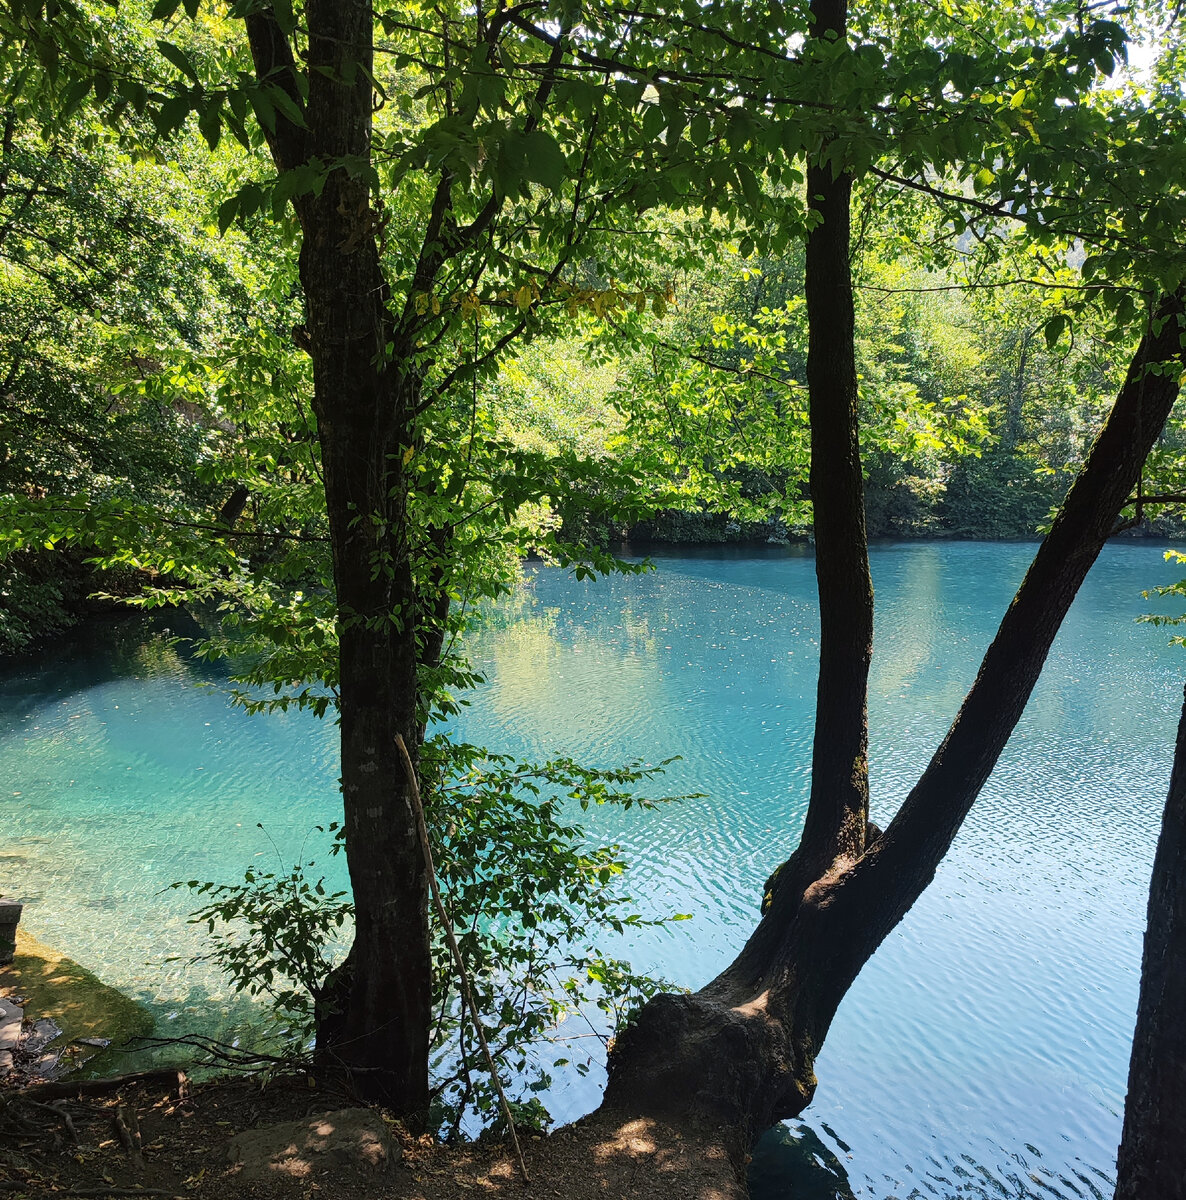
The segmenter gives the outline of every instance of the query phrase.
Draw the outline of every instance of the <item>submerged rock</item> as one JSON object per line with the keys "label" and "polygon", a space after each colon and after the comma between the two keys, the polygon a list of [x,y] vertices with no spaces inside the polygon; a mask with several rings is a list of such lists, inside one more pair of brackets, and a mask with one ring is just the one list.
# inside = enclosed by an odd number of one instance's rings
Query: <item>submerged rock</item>
{"label": "submerged rock", "polygon": [[70,1048],[66,1043],[59,1041],[62,1031],[51,1018],[38,1018],[26,1029],[19,1053],[22,1069],[34,1076],[47,1079],[55,1077],[63,1069],[63,1058]]}
{"label": "submerged rock", "polygon": [[17,952],[13,963],[0,970],[0,995],[19,996],[29,1018],[48,1018],[60,1029],[63,1045],[76,1041],[89,1049],[81,1057],[89,1057],[97,1050],[96,1040],[119,1046],[132,1038],[151,1034],[154,1024],[153,1015],[136,1000],[105,984],[92,973],[58,952],[42,944],[23,929],[17,932]]}

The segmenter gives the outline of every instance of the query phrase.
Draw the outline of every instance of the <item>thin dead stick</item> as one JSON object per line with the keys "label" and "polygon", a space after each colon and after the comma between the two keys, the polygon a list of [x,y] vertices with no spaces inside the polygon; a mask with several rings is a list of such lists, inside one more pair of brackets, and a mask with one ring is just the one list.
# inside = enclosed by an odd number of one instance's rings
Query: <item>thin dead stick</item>
{"label": "thin dead stick", "polygon": [[120,1197],[153,1196],[172,1197],[176,1200],[181,1200],[174,1191],[163,1189],[111,1186],[107,1187],[77,1188],[69,1189],[54,1193],[56,1195],[78,1197]]}
{"label": "thin dead stick", "polygon": [[464,963],[439,891],[418,782],[415,770],[402,735],[397,733],[395,739],[409,785],[414,815],[426,865],[432,900],[457,971],[464,999],[469,1011],[476,1036],[487,1063],[493,1084],[501,1102],[507,1122],[521,1174],[526,1183],[530,1178],[516,1130],[512,1111],[502,1086],[497,1068],[487,1042]]}

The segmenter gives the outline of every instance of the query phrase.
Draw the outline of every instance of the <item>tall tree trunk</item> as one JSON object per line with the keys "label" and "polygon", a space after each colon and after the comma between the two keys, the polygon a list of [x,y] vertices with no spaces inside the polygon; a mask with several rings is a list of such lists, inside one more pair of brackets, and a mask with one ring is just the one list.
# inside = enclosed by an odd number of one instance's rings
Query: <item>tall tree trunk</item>
{"label": "tall tree trunk", "polygon": [[[864,848],[869,805],[867,749],[867,686],[873,640],[873,591],[867,551],[862,468],[858,438],[858,397],[853,290],[849,260],[852,176],[815,164],[807,170],[807,194],[819,220],[806,241],[805,276],[809,337],[807,368],[812,455],[810,477],[821,637],[810,800],[805,828],[796,853],[796,872],[811,880],[840,855],[858,856]],[[844,37],[846,15],[843,0],[816,0],[814,37]]]}
{"label": "tall tree trunk", "polygon": [[351,954],[320,1007],[316,1054],[323,1063],[345,1071],[357,1092],[409,1116],[427,1110],[431,990],[426,875],[405,777],[396,753],[396,733],[413,749],[419,744],[417,669],[418,614],[409,540],[404,455],[414,445],[413,420],[418,397],[417,375],[404,367],[412,356],[392,317],[376,239],[377,223],[367,181],[371,141],[372,10],[367,0],[308,0],[305,9],[308,37],[307,101],[301,100],[300,67],[269,9],[246,19],[259,78],[282,87],[304,108],[304,127],[278,117],[268,141],[281,172],[310,163],[352,163],[330,169],[320,194],[303,193],[293,201],[304,233],[300,259],[333,558],[339,626],[341,758],[345,843],[357,921]]}
{"label": "tall tree trunk", "polygon": [[[883,835],[874,839],[855,861],[843,850],[809,883],[795,877],[794,856],[779,874],[760,924],[733,963],[696,995],[655,997],[618,1041],[610,1058],[606,1109],[660,1114],[678,1109],[701,1121],[733,1130],[737,1150],[776,1120],[798,1114],[808,1103],[815,1089],[814,1062],[839,1004],[864,964],[928,885],[1023,712],[1058,629],[1082,581],[1104,545],[1178,394],[1183,353],[1183,294],[1161,300],[1137,350],[1112,411],[1003,620],[960,711],[932,761]],[[1171,371],[1149,370],[1162,362],[1175,364]]]}
{"label": "tall tree trunk", "polygon": [[1122,1141],[1119,1149],[1116,1200],[1179,1200],[1186,1195],[1186,702],[1178,728],[1171,780],[1152,872],[1137,1018],[1131,1057]]}
{"label": "tall tree trunk", "polygon": [[[807,367],[811,445],[810,481],[821,636],[809,805],[804,828],[794,853],[766,882],[763,912],[777,891],[801,892],[839,857],[854,859],[865,849],[869,811],[867,692],[872,653],[874,600],[868,556],[859,436],[854,301],[849,255],[852,175],[813,163],[806,172],[807,195],[818,221],[806,240],[805,287],[809,332]],[[844,0],[815,0],[813,37],[845,37],[847,12]]]}

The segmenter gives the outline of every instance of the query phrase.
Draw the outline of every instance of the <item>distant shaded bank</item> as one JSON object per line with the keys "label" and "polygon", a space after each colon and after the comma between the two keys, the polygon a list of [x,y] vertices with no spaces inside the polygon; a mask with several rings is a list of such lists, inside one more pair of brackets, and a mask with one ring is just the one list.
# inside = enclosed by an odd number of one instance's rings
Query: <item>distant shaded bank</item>
{"label": "distant shaded bank", "polygon": [[[977,457],[969,457],[940,470],[914,475],[898,461],[867,462],[865,493],[868,534],[871,538],[896,539],[1033,540],[1073,480],[1073,470],[1038,470],[1032,456],[997,448]],[[585,507],[581,493],[576,491],[559,503],[565,533],[574,541],[687,544],[790,542],[807,540],[810,530],[803,522],[786,521],[779,516],[749,521],[711,511],[666,511],[629,527],[613,524],[592,505]],[[777,514],[780,506],[770,504],[769,492],[754,479],[738,480],[743,498]],[[1142,531],[1148,536],[1167,537],[1182,532],[1182,523],[1158,517]],[[801,505],[785,504],[783,510]]]}
{"label": "distant shaded bank", "polygon": [[64,632],[84,617],[129,611],[119,598],[137,595],[144,583],[143,577],[133,569],[100,569],[91,564],[86,549],[57,547],[51,549],[18,551],[0,559],[0,657],[34,650],[48,638]]}
{"label": "distant shaded bank", "polygon": [[[1070,478],[1059,475],[1036,476],[1028,463],[1010,476],[997,466],[989,470],[977,461],[951,477],[938,493],[929,480],[899,479],[883,484],[871,479],[866,485],[866,519],[869,538],[884,540],[965,540],[988,541],[1037,540],[1053,509],[1059,504]],[[636,545],[788,544],[810,542],[810,527],[786,523],[778,516],[759,521],[745,521],[715,512],[670,510],[630,526],[619,526],[578,511],[565,514],[565,533],[604,544],[625,543]],[[1124,532],[1124,538],[1175,538],[1186,532],[1186,521],[1168,512],[1149,514],[1140,526]]]}
{"label": "distant shaded bank", "polygon": [[[737,545],[809,545],[812,541],[811,530],[774,519],[758,522],[745,522],[710,513],[672,511],[659,513],[654,519],[632,525],[607,528],[597,540],[604,545],[627,545],[644,548],[650,545],[688,546]],[[1040,526],[1045,524],[1045,512],[1036,522],[995,529],[990,533],[966,524],[955,528],[936,522],[912,521],[897,513],[876,509],[870,504],[867,508],[868,536],[872,541],[1040,541]],[[1165,519],[1145,521],[1142,527],[1126,530],[1118,536],[1128,539],[1173,539],[1186,532],[1186,523]]]}
{"label": "distant shaded bank", "polygon": [[[866,518],[869,538],[901,540],[1035,540],[1072,479],[1071,471],[1037,472],[1032,458],[998,449],[957,463],[943,475],[902,475],[900,464],[873,465],[866,483]],[[135,595],[144,581],[132,570],[98,571],[83,550],[23,551],[0,561],[0,657],[32,650],[87,616],[121,609],[117,597]],[[632,526],[615,523],[578,491],[559,502],[563,533],[570,541],[612,545],[626,543],[635,547],[717,545],[804,544],[810,540],[810,527],[774,517],[750,522],[720,512],[667,510]],[[1168,511],[1149,516],[1140,527],[1126,532],[1125,538],[1173,538],[1186,534],[1186,521]]]}

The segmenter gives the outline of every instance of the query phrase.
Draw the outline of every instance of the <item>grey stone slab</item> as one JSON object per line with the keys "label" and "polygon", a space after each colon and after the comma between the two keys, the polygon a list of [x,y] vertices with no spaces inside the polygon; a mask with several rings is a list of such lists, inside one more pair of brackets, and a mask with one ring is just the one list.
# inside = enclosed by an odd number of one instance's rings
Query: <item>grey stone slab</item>
{"label": "grey stone slab", "polygon": [[0,998],[0,1075],[6,1074],[12,1070],[13,1062],[13,1054],[20,1040],[23,1018],[23,1009],[4,998]]}

